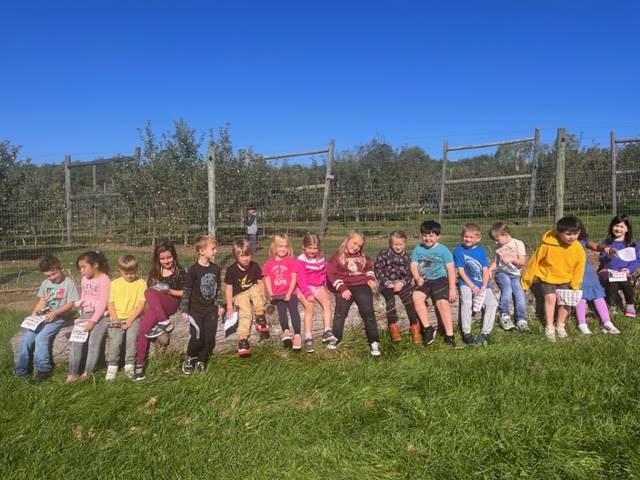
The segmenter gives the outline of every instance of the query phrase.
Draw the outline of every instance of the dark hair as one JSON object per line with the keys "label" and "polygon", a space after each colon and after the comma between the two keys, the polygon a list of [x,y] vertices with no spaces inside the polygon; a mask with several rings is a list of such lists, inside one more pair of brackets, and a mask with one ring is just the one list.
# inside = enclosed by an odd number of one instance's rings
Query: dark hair
{"label": "dark hair", "polygon": [[38,267],[41,272],[45,272],[55,270],[62,270],[62,266],[60,261],[57,257],[50,255],[46,255],[39,260]]}
{"label": "dark hair", "polygon": [[434,220],[427,220],[421,224],[420,229],[421,234],[424,234],[433,233],[440,236],[442,225]]}
{"label": "dark hair", "polygon": [[497,240],[496,236],[501,235],[506,235],[504,234],[510,235],[510,231],[508,226],[506,223],[502,222],[495,222],[490,228],[490,236],[493,240]]}
{"label": "dark hair", "polygon": [[82,259],[87,263],[95,267],[101,272],[105,274],[109,274],[109,269],[108,262],[105,256],[102,252],[97,250],[93,251],[88,251],[83,253],[77,258],[76,263],[76,267],[79,268],[79,263]]}
{"label": "dark hair", "polygon": [[583,224],[579,218],[575,216],[566,216],[558,220],[555,227],[557,232],[561,233],[578,231],[583,229]]}
{"label": "dark hair", "polygon": [[154,285],[160,281],[161,263],[160,265],[159,255],[164,252],[170,252],[174,260],[174,268],[176,271],[182,268],[178,261],[177,254],[174,244],[168,240],[164,240],[155,247],[152,259],[152,263],[147,283],[150,285]]}
{"label": "dark hair", "polygon": [[611,220],[608,231],[608,235],[606,243],[612,243],[615,239],[613,232],[613,226],[620,223],[624,223],[627,227],[627,232],[625,233],[624,242],[626,247],[633,246],[633,233],[631,223],[629,217],[625,214],[618,214]]}

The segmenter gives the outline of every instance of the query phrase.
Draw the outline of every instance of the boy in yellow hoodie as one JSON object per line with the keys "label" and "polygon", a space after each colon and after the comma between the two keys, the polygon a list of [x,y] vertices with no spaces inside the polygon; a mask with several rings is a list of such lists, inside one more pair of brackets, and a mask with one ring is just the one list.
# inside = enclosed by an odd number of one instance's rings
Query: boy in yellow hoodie
{"label": "boy in yellow hoodie", "polygon": [[557,300],[556,289],[580,289],[585,267],[586,257],[584,250],[577,240],[583,226],[581,221],[576,216],[566,216],[557,221],[555,229],[547,232],[543,236],[542,241],[527,264],[526,269],[521,279],[521,285],[526,291],[531,287],[535,278],[539,282],[538,287],[544,296],[545,328],[545,334],[548,340],[555,342],[557,333],[558,337],[563,338],[568,336],[565,327],[566,320],[571,308],[563,305],[558,307],[556,326],[554,330],[554,318]]}

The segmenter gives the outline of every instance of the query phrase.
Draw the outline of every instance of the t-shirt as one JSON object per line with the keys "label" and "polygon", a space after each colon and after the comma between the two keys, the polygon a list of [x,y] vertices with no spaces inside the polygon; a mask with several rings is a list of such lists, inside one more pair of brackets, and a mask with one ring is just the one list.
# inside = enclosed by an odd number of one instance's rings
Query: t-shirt
{"label": "t-shirt", "polygon": [[144,292],[147,287],[146,281],[139,278],[130,282],[121,277],[114,280],[111,284],[109,298],[109,302],[114,304],[117,317],[117,320],[127,320],[131,314],[140,302],[144,302]]}
{"label": "t-shirt", "polygon": [[76,302],[79,298],[78,291],[74,282],[71,278],[65,276],[60,283],[55,283],[46,278],[42,283],[37,293],[37,297],[44,300],[46,309],[49,310],[54,310],[70,302]]}
{"label": "t-shirt", "polygon": [[438,243],[433,246],[428,248],[424,244],[420,244],[415,247],[412,253],[411,258],[412,263],[417,263],[420,276],[426,280],[440,278],[447,276],[446,264],[453,264],[453,258],[452,254],[448,248]]}
{"label": "t-shirt", "polygon": [[[478,287],[482,287],[483,273],[483,269],[488,267],[488,259],[483,247],[478,244],[468,247],[459,244],[454,250],[454,264],[456,268],[463,268],[466,275],[473,284]],[[457,283],[460,286],[466,285],[463,279],[459,278]]]}
{"label": "t-shirt", "polygon": [[526,251],[524,243],[517,239],[512,238],[508,243],[502,246],[498,244],[495,245],[494,250],[496,259],[497,271],[501,271],[513,277],[521,276],[521,267],[513,264],[512,262],[515,256],[526,257]]}
{"label": "t-shirt", "polygon": [[194,311],[204,313],[211,310],[215,304],[219,289],[220,283],[220,267],[214,263],[204,266],[197,262],[188,269],[185,280],[180,310],[185,313]]}
{"label": "t-shirt", "polygon": [[259,265],[255,262],[251,261],[245,270],[236,263],[235,263],[228,268],[225,274],[224,283],[232,286],[232,293],[234,297],[256,285],[258,281],[262,279],[262,272]]}
{"label": "t-shirt", "polygon": [[289,256],[281,259],[274,259],[270,258],[263,266],[263,276],[269,278],[271,286],[272,295],[279,295],[286,294],[292,282],[292,273],[298,273],[299,268],[295,257]]}

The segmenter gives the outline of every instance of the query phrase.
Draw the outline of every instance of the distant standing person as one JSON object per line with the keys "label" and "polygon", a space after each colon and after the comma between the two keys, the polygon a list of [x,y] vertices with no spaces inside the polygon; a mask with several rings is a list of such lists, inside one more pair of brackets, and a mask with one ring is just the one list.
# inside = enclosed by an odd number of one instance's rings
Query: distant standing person
{"label": "distant standing person", "polygon": [[247,231],[247,236],[250,242],[253,253],[257,250],[257,236],[258,232],[257,219],[257,211],[255,207],[248,207],[246,215],[244,221],[244,225]]}

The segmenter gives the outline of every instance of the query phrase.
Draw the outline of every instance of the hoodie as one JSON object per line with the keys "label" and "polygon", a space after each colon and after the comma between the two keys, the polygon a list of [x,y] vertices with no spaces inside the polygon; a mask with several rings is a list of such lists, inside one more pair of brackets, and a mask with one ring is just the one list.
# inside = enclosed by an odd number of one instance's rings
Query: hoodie
{"label": "hoodie", "polygon": [[554,229],[545,233],[540,244],[527,264],[526,268],[521,279],[521,284],[524,289],[529,289],[535,277],[547,283],[558,284],[569,283],[572,289],[579,289],[581,285],[585,267],[586,257],[584,250],[580,242],[576,241],[569,244],[561,244]]}

